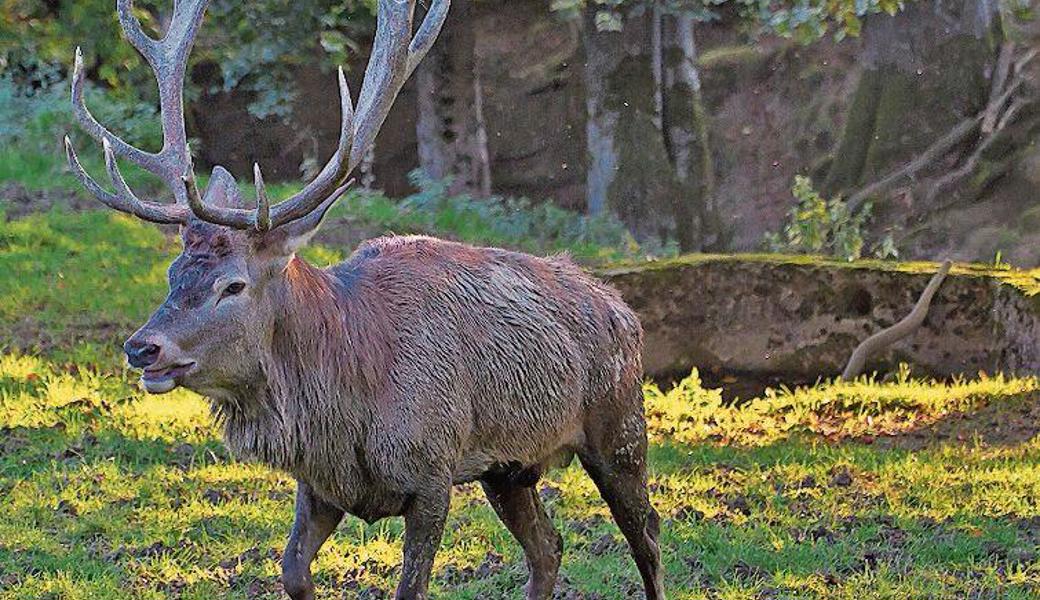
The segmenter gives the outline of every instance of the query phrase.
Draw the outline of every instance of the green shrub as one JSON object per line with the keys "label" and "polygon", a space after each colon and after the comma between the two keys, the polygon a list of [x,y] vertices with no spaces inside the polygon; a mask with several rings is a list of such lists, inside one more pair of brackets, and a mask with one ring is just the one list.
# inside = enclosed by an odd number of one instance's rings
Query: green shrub
{"label": "green shrub", "polygon": [[[822,254],[850,261],[862,258],[866,243],[863,229],[871,217],[872,205],[868,202],[858,211],[852,211],[840,197],[830,200],[823,198],[814,188],[810,178],[797,175],[791,191],[798,204],[788,212],[788,220],[780,233],[770,233],[765,236],[765,242],[769,250],[774,252]],[[886,236],[873,247],[874,256],[880,258],[897,258],[898,252],[890,236]]]}
{"label": "green shrub", "polygon": [[[95,172],[101,171],[102,160],[100,149],[92,139],[80,130],[73,116],[68,82],[54,67],[39,67],[31,79],[17,78],[11,73],[0,74],[0,181],[16,181],[29,188],[54,187],[57,180],[66,179],[71,182],[65,166],[63,139],[66,134],[72,136],[85,167]],[[161,145],[161,131],[156,109],[148,103],[124,100],[112,94],[87,86],[87,105],[99,121],[113,128],[114,132],[133,144],[149,150],[157,150]],[[141,171],[127,167],[126,174],[131,183],[140,183]]]}
{"label": "green shrub", "polygon": [[584,262],[599,262],[635,257],[641,249],[621,223],[612,217],[600,216],[591,217],[561,208],[549,202],[535,203],[525,198],[494,197],[479,200],[466,194],[449,194],[450,180],[433,180],[418,170],[411,173],[412,181],[419,191],[399,201],[390,200],[380,193],[358,192],[339,204],[334,213],[351,217],[372,228],[400,233],[421,233],[449,237],[470,243],[511,247],[539,254],[566,252]]}

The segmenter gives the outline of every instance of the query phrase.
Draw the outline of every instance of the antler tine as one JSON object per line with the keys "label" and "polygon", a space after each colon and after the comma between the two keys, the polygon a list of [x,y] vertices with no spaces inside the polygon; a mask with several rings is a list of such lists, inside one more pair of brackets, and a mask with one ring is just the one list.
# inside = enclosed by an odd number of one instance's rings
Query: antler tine
{"label": "antler tine", "polygon": [[206,222],[242,229],[247,228],[238,225],[244,222],[253,223],[253,211],[243,209],[214,207],[206,204],[200,193],[195,177],[192,157],[190,148],[186,148],[187,166],[181,177],[181,181],[187,201],[188,206],[195,217]]}
{"label": "antler tine", "polygon": [[[378,22],[373,51],[367,66],[356,113],[342,68],[339,73],[342,118],[338,149],[315,178],[298,193],[281,203],[270,208],[270,227],[274,228],[303,217],[318,208],[336,193],[343,193],[341,186],[355,166],[360,163],[373,142],[403,85],[433,44],[447,17],[451,0],[434,0],[414,38],[412,32],[415,0],[379,0],[377,16]],[[238,229],[256,228],[266,222],[261,213],[267,202],[262,179],[257,178],[258,210],[248,218],[233,210],[206,208],[206,215],[199,218]]]}
{"label": "antler tine", "polygon": [[435,1],[427,12],[423,22],[409,47],[408,78],[412,74],[432,47],[447,17],[450,4],[450,0]]}
{"label": "antler tine", "polygon": [[170,224],[183,224],[187,222],[187,213],[182,205],[157,204],[140,200],[129,187],[118,166],[116,157],[109,141],[105,139],[103,144],[106,167],[110,178],[116,189],[116,196],[124,200],[129,207],[132,214],[147,221]]}
{"label": "antler tine", "polygon": [[115,153],[119,156],[128,159],[149,171],[161,176],[164,172],[159,155],[143,151],[129,144],[100,124],[86,106],[84,96],[85,80],[81,48],[77,47],[75,54],[71,92],[74,113],[82,128],[99,141],[109,140]]}
{"label": "antler tine", "polygon": [[257,200],[257,204],[255,218],[255,227],[257,231],[262,233],[271,229],[270,203],[266,191],[260,166],[258,163],[254,163],[254,185],[256,190]]}
{"label": "antler tine", "polygon": [[317,177],[294,197],[275,206],[272,213],[272,228],[303,217],[320,205],[328,197],[329,191],[339,186],[351,170],[352,154],[351,149],[354,145],[355,131],[355,112],[349,88],[343,68],[339,67],[338,78],[341,108],[341,122],[338,147],[332,158],[322,169]]}
{"label": "antler tine", "polygon": [[157,65],[160,52],[160,42],[152,38],[144,32],[139,19],[133,13],[133,0],[117,0],[117,10],[120,23],[128,40],[149,63],[153,68]]}
{"label": "antler tine", "polygon": [[187,222],[188,214],[182,205],[164,205],[141,201],[132,193],[118,169],[112,144],[106,138],[104,141],[106,165],[118,193],[113,194],[106,191],[85,171],[80,162],[70,139],[67,135],[64,139],[68,163],[73,173],[85,188],[103,203],[109,207],[124,213],[131,214],[148,221],[163,224],[182,224]]}

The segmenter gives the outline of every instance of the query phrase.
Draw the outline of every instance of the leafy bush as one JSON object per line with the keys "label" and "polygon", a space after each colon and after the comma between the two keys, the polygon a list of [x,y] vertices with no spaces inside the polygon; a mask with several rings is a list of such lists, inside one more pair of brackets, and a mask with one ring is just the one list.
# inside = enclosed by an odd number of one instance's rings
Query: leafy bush
{"label": "leafy bush", "polygon": [[[69,134],[81,150],[81,158],[88,167],[100,167],[101,155],[94,142],[75,123],[70,102],[69,83],[56,68],[40,67],[29,81],[9,73],[0,75],[0,181],[17,181],[32,189],[45,185],[52,186],[56,178],[66,173],[62,138]],[[88,86],[87,103],[98,120],[110,126],[127,141],[146,149],[157,149],[161,144],[161,131],[156,109],[148,103],[129,101]],[[128,176],[133,183],[139,175],[128,169]]]}
{"label": "leafy bush", "polygon": [[342,203],[335,212],[359,217],[365,224],[399,233],[425,233],[450,237],[470,243],[506,246],[540,254],[566,251],[579,260],[597,262],[633,257],[640,252],[639,246],[620,222],[609,216],[587,216],[561,208],[549,202],[535,203],[525,198],[497,198],[477,199],[465,194],[449,194],[450,180],[433,180],[417,169],[411,173],[411,181],[420,191],[396,202],[378,193],[358,193]]}
{"label": "leafy bush", "polygon": [[[781,233],[770,233],[765,236],[765,242],[771,252],[823,254],[850,261],[861,258],[865,247],[864,228],[871,218],[872,205],[868,202],[857,212],[853,212],[841,198],[826,200],[814,188],[810,178],[797,175],[791,191],[798,204],[788,212],[788,220]],[[881,258],[896,258],[898,253],[890,236],[886,236],[873,249],[874,256]]]}

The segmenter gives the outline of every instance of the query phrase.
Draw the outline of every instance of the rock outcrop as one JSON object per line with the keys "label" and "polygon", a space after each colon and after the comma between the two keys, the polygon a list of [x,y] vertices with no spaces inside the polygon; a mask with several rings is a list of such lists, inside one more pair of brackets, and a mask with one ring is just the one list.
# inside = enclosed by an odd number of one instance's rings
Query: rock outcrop
{"label": "rock outcrop", "polygon": [[[645,366],[648,376],[666,377],[688,373],[691,368],[754,374],[780,374],[801,380],[838,375],[857,343],[908,314],[938,266],[932,263],[836,262],[817,258],[764,255],[730,256],[694,255],[673,260],[616,266],[599,273],[620,290],[625,299],[640,314],[646,333]],[[919,373],[940,376],[998,372],[1026,374],[1040,373],[1040,273],[957,264],[939,290],[924,325],[908,338],[897,343],[870,363],[867,370],[886,371],[905,361]]]}

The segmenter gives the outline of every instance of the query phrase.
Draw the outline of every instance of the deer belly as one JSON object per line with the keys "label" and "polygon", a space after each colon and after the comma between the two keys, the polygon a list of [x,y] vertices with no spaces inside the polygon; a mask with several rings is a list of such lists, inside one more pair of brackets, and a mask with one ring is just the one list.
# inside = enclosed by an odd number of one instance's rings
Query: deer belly
{"label": "deer belly", "polygon": [[555,468],[563,468],[571,464],[578,445],[569,440],[568,443],[555,448],[547,452],[543,451],[536,459],[509,458],[492,455],[486,452],[475,452],[467,453],[454,473],[453,482],[459,484],[479,480],[505,483],[527,487],[535,485],[546,472]]}

